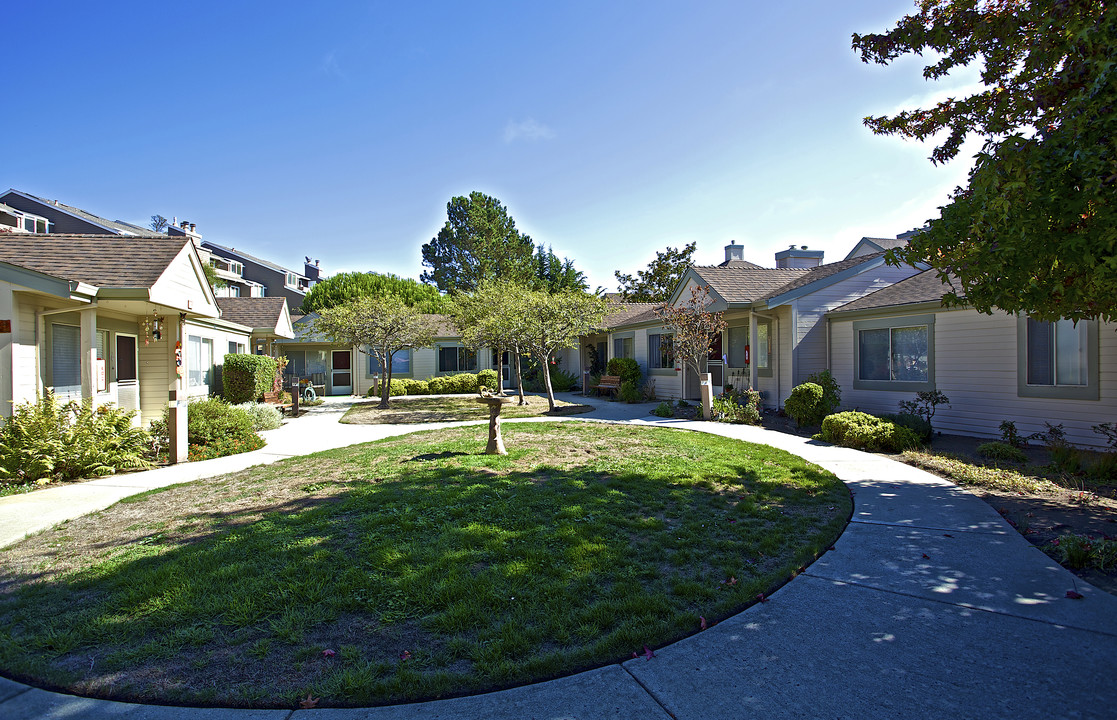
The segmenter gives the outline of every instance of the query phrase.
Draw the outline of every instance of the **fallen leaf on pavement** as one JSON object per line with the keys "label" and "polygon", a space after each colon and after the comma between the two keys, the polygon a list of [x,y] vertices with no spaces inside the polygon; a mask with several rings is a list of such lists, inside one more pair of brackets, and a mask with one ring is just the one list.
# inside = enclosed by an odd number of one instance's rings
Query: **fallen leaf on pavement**
{"label": "fallen leaf on pavement", "polygon": [[707,629],[708,625],[706,620],[704,616],[700,616],[700,629],[703,630]]}
{"label": "fallen leaf on pavement", "polygon": [[1082,599],[1085,597],[1081,594],[1074,590],[1068,590],[1066,593],[1066,598],[1073,599]]}
{"label": "fallen leaf on pavement", "polygon": [[319,701],[319,698],[313,698],[309,692],[307,696],[304,700],[300,700],[300,708],[305,709],[312,709],[316,707]]}

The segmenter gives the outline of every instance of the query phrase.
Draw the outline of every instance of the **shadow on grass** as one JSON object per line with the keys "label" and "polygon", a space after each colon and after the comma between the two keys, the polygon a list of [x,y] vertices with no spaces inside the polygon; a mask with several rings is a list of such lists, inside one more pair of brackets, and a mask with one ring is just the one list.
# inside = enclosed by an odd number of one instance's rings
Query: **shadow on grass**
{"label": "shadow on grass", "polygon": [[92,696],[139,701],[229,706],[291,707],[308,693],[324,698],[322,705],[370,705],[453,696],[544,680],[625,659],[643,646],[658,647],[697,631],[699,614],[712,623],[741,610],[834,542],[848,518],[848,492],[833,477],[803,465],[791,469],[779,483],[743,463],[726,463],[723,475],[667,479],[629,471],[567,470],[545,466],[509,471],[505,459],[443,451],[410,458],[439,463],[431,467],[410,465],[395,478],[311,484],[308,497],[231,512],[202,509],[181,523],[122,546],[105,545],[96,563],[58,578],[40,572],[0,571],[0,668],[9,677]]}

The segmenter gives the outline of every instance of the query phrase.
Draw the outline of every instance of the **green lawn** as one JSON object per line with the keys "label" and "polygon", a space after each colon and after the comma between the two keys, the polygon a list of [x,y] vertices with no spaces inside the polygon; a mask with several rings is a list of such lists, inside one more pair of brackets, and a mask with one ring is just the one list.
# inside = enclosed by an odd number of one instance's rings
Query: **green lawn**
{"label": "green lawn", "polygon": [[290,708],[309,693],[326,706],[380,704],[449,696],[549,678],[621,660],[699,631],[700,615],[711,625],[739,611],[784,581],[834,542],[852,513],[849,492],[834,476],[782,451],[710,435],[665,429],[571,422],[506,425],[507,457],[481,455],[487,431],[483,426],[425,432],[291,460],[149,493],[0,551],[0,674],[81,693],[139,700]]}
{"label": "green lawn", "polygon": [[[351,424],[410,424],[480,420],[488,420],[488,406],[477,401],[478,395],[465,396],[417,397],[401,399],[392,399],[388,409],[379,409],[377,399],[355,405],[343,416],[341,422]],[[518,398],[512,396],[513,401],[502,408],[501,419],[543,416],[562,416],[590,412],[594,407],[556,400],[556,410],[550,413],[546,397],[527,395],[525,405],[518,405]]]}

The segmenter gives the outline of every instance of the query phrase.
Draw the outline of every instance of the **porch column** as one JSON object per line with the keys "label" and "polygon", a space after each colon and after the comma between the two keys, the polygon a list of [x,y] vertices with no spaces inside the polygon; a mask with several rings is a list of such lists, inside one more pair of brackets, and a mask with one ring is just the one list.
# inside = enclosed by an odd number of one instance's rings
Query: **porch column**
{"label": "porch column", "polygon": [[80,313],[80,346],[81,350],[80,363],[81,394],[82,400],[92,402],[96,389],[96,329],[97,313],[96,309],[82,309]]}
{"label": "porch column", "polygon": [[749,367],[750,389],[756,390],[758,383],[758,365],[756,360],[757,356],[758,340],[758,324],[755,317],[750,312],[749,321],[749,347],[750,351],[749,360]]}
{"label": "porch column", "polygon": [[186,358],[185,335],[183,331],[183,324],[178,317],[172,315],[167,318],[164,330],[164,337],[167,341],[168,352],[169,394],[168,432],[170,437],[169,448],[169,462],[173,464],[187,461],[188,455],[187,420],[187,401],[184,381],[186,374]]}
{"label": "porch column", "polygon": [[13,408],[13,402],[17,394],[16,386],[17,368],[13,361],[13,345],[19,330],[18,316],[15,310],[13,296],[9,285],[0,289],[0,416],[10,416]]}

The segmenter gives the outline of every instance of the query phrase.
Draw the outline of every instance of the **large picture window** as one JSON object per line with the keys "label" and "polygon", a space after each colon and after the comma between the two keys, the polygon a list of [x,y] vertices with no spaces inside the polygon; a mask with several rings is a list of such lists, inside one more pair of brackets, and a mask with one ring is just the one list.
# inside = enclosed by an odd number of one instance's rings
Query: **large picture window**
{"label": "large picture window", "polygon": [[854,387],[860,389],[915,391],[934,389],[933,364],[933,341],[934,315],[926,316],[892,318],[854,323],[855,359],[855,374]]}
{"label": "large picture window", "polygon": [[477,372],[477,355],[473,350],[460,346],[440,346],[438,350],[438,372],[443,373],[468,372]]}
{"label": "large picture window", "polygon": [[52,382],[55,393],[62,399],[67,399],[71,395],[81,395],[81,356],[80,331],[79,327],[53,323],[51,327]]}
{"label": "large picture window", "polygon": [[[411,351],[408,347],[394,352],[391,359],[391,372],[393,376],[409,374],[411,371]],[[370,352],[369,357],[369,375],[379,375],[381,372],[381,364],[375,355]]]}
{"label": "large picture window", "polygon": [[1097,358],[1098,352],[1097,322],[1081,320],[1077,324],[1070,320],[1048,322],[1022,317],[1018,321],[1018,395],[1025,397],[1040,397],[1095,400],[1099,399]]}
{"label": "large picture window", "polygon": [[648,334],[648,359],[650,369],[674,370],[675,364],[673,345],[673,335],[664,333]]}
{"label": "large picture window", "polygon": [[188,336],[187,378],[189,388],[209,387],[212,383],[213,371],[213,341],[208,338],[201,338],[197,336]]}

